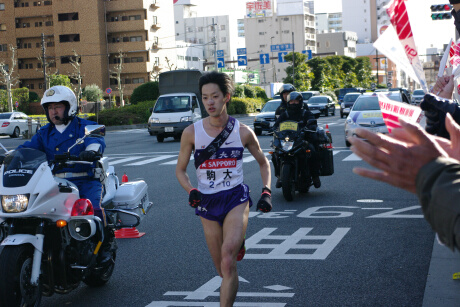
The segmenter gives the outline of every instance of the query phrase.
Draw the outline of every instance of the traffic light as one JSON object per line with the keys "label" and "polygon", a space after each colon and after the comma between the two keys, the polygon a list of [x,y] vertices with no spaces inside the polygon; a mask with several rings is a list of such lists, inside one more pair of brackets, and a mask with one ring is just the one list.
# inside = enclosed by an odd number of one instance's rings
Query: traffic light
{"label": "traffic light", "polygon": [[450,19],[452,18],[451,11],[453,7],[452,5],[448,4],[439,4],[435,5],[431,5],[431,7],[430,7],[432,12],[431,17],[432,20],[443,20]]}

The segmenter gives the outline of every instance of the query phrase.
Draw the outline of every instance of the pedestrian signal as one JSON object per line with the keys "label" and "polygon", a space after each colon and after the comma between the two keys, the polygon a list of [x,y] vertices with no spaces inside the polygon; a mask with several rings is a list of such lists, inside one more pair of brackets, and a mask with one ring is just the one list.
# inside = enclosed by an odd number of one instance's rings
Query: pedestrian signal
{"label": "pedestrian signal", "polygon": [[432,20],[442,20],[451,19],[452,17],[450,10],[451,11],[453,7],[453,6],[449,4],[438,4],[436,5],[431,5],[431,7],[430,7],[432,12],[431,16]]}

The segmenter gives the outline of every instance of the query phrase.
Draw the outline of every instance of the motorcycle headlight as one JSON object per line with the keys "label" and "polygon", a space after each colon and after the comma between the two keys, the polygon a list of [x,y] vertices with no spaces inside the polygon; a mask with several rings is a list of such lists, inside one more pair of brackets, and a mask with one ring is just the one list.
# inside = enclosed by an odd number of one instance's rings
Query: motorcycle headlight
{"label": "motorcycle headlight", "polygon": [[149,122],[152,123],[160,123],[159,118],[149,118]]}
{"label": "motorcycle headlight", "polygon": [[2,207],[4,212],[9,213],[15,213],[22,212],[26,210],[28,206],[28,196],[26,195],[2,195]]}
{"label": "motorcycle headlight", "polygon": [[281,142],[282,148],[284,151],[288,151],[292,149],[294,142],[292,141],[284,141],[282,140]]}
{"label": "motorcycle headlight", "polygon": [[192,121],[192,117],[190,116],[183,116],[185,117],[181,117],[180,122],[186,122],[190,121],[190,122]]}

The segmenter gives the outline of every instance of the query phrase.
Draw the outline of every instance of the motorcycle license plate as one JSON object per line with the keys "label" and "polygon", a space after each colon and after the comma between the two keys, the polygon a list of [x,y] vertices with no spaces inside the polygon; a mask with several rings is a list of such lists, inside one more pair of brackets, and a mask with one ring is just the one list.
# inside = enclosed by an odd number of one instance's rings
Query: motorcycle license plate
{"label": "motorcycle license plate", "polygon": [[173,132],[174,131],[174,127],[165,127],[165,132]]}
{"label": "motorcycle license plate", "polygon": [[298,123],[296,122],[291,121],[288,121],[280,123],[280,131],[287,130],[292,130],[296,131],[298,127]]}

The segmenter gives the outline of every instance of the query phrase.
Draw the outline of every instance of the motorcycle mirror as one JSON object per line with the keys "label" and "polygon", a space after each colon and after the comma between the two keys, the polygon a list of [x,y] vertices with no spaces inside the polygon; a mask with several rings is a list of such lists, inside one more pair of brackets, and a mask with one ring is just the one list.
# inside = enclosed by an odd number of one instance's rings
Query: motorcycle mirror
{"label": "motorcycle mirror", "polygon": [[88,125],[86,126],[85,127],[85,135],[87,136],[92,135],[105,136],[105,125]]}

